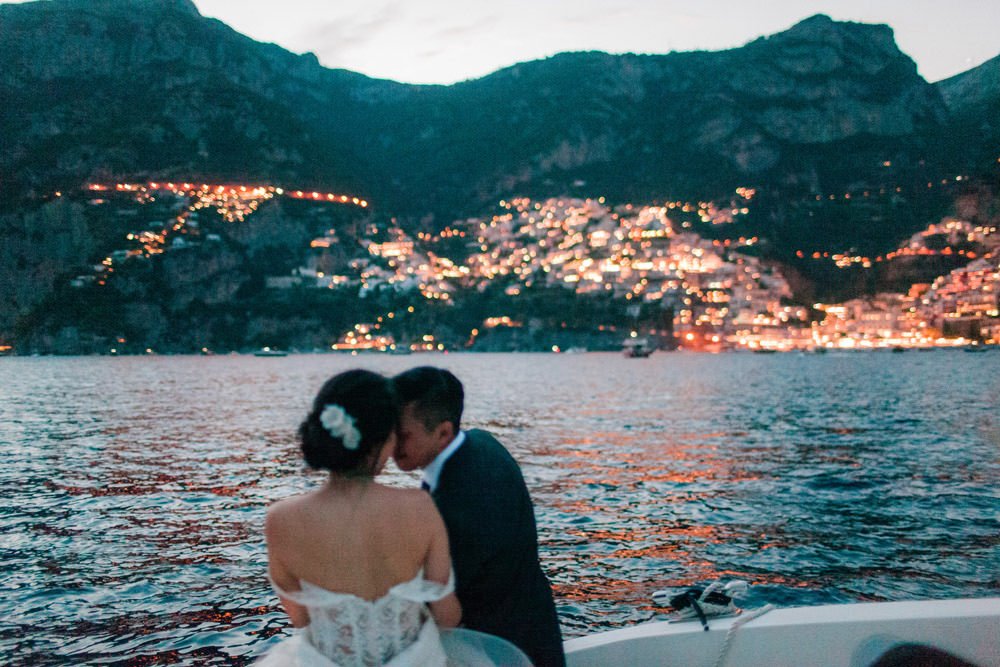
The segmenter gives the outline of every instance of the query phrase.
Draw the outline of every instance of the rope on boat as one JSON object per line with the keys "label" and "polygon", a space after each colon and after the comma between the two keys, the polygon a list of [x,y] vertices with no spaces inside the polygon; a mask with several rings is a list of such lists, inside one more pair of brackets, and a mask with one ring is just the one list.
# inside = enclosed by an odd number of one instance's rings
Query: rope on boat
{"label": "rope on boat", "polygon": [[748,612],[740,617],[732,623],[724,639],[720,653],[713,667],[722,667],[724,664],[738,629],[743,625],[767,613],[776,607],[772,604],[767,604],[762,607]]}
{"label": "rope on boat", "polygon": [[709,631],[708,619],[739,614],[740,610],[733,604],[733,597],[746,593],[748,585],[745,581],[735,580],[724,585],[720,579],[703,590],[699,588],[692,588],[679,595],[671,595],[669,591],[657,591],[652,594],[654,603],[672,607],[675,611],[673,620],[678,621],[696,617],[701,623],[704,631]]}

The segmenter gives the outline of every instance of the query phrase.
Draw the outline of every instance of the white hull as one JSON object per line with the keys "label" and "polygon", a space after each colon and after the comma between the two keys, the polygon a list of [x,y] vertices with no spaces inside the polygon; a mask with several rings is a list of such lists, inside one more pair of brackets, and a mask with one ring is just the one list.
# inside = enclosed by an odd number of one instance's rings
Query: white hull
{"label": "white hull", "polygon": [[[933,601],[866,603],[775,609],[740,625],[730,634],[730,629],[741,617],[709,619],[709,631],[705,632],[698,621],[648,623],[568,640],[565,644],[568,667],[675,665],[686,667],[743,666],[798,667],[811,665],[858,667],[869,665],[886,650],[899,643],[918,643],[933,646],[981,667],[1000,667],[1000,598]],[[728,633],[729,645],[723,662],[718,662],[725,648]]]}

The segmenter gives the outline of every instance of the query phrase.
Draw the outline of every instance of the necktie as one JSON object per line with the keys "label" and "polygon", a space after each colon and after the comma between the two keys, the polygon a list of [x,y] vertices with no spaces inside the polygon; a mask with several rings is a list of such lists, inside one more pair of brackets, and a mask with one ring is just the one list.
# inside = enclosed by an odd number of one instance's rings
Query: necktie
{"label": "necktie", "polygon": [[424,491],[430,492],[430,486],[426,480],[422,480],[421,485],[421,489]]}

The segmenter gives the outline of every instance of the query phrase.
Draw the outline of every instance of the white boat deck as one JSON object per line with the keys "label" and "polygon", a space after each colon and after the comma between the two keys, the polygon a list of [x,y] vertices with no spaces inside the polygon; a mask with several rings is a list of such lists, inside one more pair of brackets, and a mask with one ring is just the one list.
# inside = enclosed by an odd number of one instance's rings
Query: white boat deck
{"label": "white boat deck", "polygon": [[[710,631],[705,632],[698,620],[677,623],[653,622],[568,640],[565,645],[569,667],[588,667],[666,665],[689,667],[741,666],[800,667],[811,665],[858,667],[869,665],[885,651],[899,643],[918,643],[933,646],[981,667],[1000,667],[1000,598],[933,601],[866,603],[775,609],[741,624],[730,635],[729,629],[740,620],[740,616],[709,620]],[[729,633],[729,649],[724,646]]]}

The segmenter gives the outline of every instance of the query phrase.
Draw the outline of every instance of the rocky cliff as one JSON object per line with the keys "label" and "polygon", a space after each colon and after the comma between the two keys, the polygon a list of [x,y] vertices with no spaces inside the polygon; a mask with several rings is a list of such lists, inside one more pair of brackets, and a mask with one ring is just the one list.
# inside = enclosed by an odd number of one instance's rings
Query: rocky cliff
{"label": "rocky cliff", "polygon": [[939,82],[936,85],[948,107],[954,113],[959,114],[983,105],[994,104],[1000,97],[1000,55],[975,68]]}
{"label": "rocky cliff", "polygon": [[[889,27],[838,22],[818,15],[780,33],[732,50],[648,56],[574,53],[517,65],[484,78],[449,86],[411,86],[321,67],[312,55],[296,56],[276,46],[253,42],[219,22],[201,17],[188,0],[166,2],[55,0],[0,7],[0,89],[10,104],[0,111],[0,127],[8,149],[0,157],[6,198],[95,177],[162,177],[267,179],[357,192],[394,212],[417,215],[430,211],[458,217],[504,195],[580,190],[636,199],[721,192],[749,182],[800,182],[818,190],[841,188],[845,179],[874,178],[885,160],[926,157],[923,136],[946,125],[950,115],[939,91],[919,77],[913,62],[897,48]],[[830,146],[850,147],[853,154],[830,161]]]}
{"label": "rocky cliff", "polygon": [[978,164],[996,164],[1000,153],[1000,55],[973,69],[935,84],[950,110],[950,121],[939,133],[938,144],[943,147],[942,152],[949,156],[952,163],[961,165],[971,162]]}

